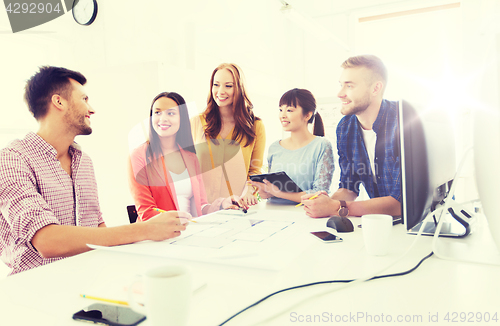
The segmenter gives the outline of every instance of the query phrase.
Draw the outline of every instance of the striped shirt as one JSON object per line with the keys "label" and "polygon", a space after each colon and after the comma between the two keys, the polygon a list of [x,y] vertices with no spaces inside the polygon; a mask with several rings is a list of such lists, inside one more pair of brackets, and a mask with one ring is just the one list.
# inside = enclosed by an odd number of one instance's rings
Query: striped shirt
{"label": "striped shirt", "polygon": [[98,200],[97,188],[92,163],[89,157],[81,151],[78,145],[74,143],[68,148],[72,159],[71,163],[72,177],[63,169],[58,160],[56,149],[36,134],[31,132],[22,140],[16,140],[0,151],[0,258],[12,269],[11,274],[13,274],[53,262],[61,258],[44,259],[32,245],[31,241],[36,232],[45,226],[52,224],[77,226],[96,227],[103,222]]}
{"label": "striped shirt", "polygon": [[398,102],[383,100],[377,117],[373,125],[373,130],[377,136],[375,148],[375,171],[372,171],[370,161],[363,138],[361,126],[356,116],[352,115],[345,116],[339,123],[337,127],[337,143],[341,173],[339,188],[344,188],[352,191],[359,195],[359,186],[363,184],[370,198],[390,196],[401,202],[401,177],[400,154]]}

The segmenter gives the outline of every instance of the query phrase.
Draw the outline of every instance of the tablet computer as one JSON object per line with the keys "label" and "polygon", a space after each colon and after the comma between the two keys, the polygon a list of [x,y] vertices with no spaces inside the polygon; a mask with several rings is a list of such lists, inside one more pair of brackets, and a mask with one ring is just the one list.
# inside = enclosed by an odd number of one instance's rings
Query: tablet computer
{"label": "tablet computer", "polygon": [[283,171],[279,172],[265,174],[255,175],[250,175],[250,180],[257,182],[261,182],[265,179],[267,180],[276,186],[282,191],[289,192],[302,192],[302,189]]}

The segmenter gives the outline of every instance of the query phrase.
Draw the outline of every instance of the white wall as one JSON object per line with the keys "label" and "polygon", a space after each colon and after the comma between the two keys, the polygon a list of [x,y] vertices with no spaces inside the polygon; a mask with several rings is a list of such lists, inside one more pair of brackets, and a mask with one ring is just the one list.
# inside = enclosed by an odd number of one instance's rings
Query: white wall
{"label": "white wall", "polygon": [[[448,24],[460,23],[463,27],[453,30],[453,24],[444,30],[452,30],[451,49],[456,60],[448,60],[441,41],[442,29],[438,19],[431,20],[416,16],[399,19],[410,25],[414,20],[413,33],[399,32],[398,41],[406,42],[404,47],[393,46],[393,34],[398,27],[397,20],[381,22],[372,31],[369,25],[361,26],[355,22],[359,16],[449,2],[412,0],[389,3],[385,0],[369,2],[370,7],[349,9],[326,16],[317,8],[315,21],[351,47],[349,52],[333,41],[322,42],[290,21],[279,10],[279,1],[261,0],[248,1],[238,0],[151,1],[146,4],[136,1],[124,0],[119,3],[111,1],[99,1],[99,12],[96,22],[88,27],[78,26],[69,14],[43,25],[21,33],[11,34],[6,13],[0,10],[0,107],[5,116],[0,122],[0,147],[9,139],[22,136],[27,130],[36,130],[37,126],[22,101],[23,82],[36,71],[36,66],[45,64],[58,65],[81,71],[89,78],[88,89],[91,103],[97,112],[92,118],[94,134],[76,138],[94,160],[102,206],[106,221],[111,225],[127,223],[125,206],[131,202],[125,175],[125,162],[127,155],[127,139],[129,130],[147,115],[151,99],[160,91],[176,91],[183,95],[187,102],[194,102],[198,110],[203,110],[209,90],[209,78],[213,69],[221,62],[233,62],[241,65],[246,77],[248,90],[257,115],[264,119],[269,144],[283,135],[277,117],[277,104],[281,94],[294,87],[309,88],[318,99],[319,109],[331,114],[328,118],[332,129],[340,116],[334,109],[337,105],[339,66],[348,56],[366,52],[385,55],[389,45],[393,56],[388,61],[390,79],[387,94],[390,98],[399,98],[404,85],[394,82],[397,72],[395,67],[419,70],[418,64],[434,59],[437,65],[459,67],[464,76],[471,72],[480,49],[473,49],[479,32],[471,27],[481,26],[488,14],[482,9],[490,0],[463,0],[460,17],[449,18]],[[429,43],[421,42],[418,51],[410,51],[411,38],[418,39],[419,33],[425,33]],[[308,7],[308,1],[290,0],[291,4],[297,3],[299,7]],[[330,9],[335,8],[336,0],[326,1]],[[387,33],[377,33],[386,24]],[[398,64],[392,64],[392,58],[399,58]]]}
{"label": "white wall", "polygon": [[[423,0],[373,4],[338,13],[322,15],[315,20],[350,46],[351,51],[346,51],[340,46],[332,41],[327,44],[314,42],[313,38],[307,38],[310,43],[305,54],[306,66],[305,86],[313,91],[319,100],[320,112],[328,112],[327,118],[333,125],[326,135],[334,142],[334,125],[341,117],[339,110],[339,102],[335,97],[338,90],[339,66],[348,56],[367,53],[378,55],[388,67],[389,79],[385,97],[392,100],[403,98],[427,110],[431,114],[435,109],[446,110],[455,127],[456,154],[457,166],[467,148],[472,145],[472,122],[473,112],[481,101],[480,90],[481,86],[480,79],[484,53],[488,45],[482,40],[491,30],[493,22],[498,20],[498,4],[491,0],[436,1]],[[469,160],[459,180],[456,196],[463,200],[477,198],[474,180],[472,160],[469,156]],[[399,12],[460,2],[460,8],[406,15],[359,23],[359,18]],[[339,179],[338,168],[333,179]],[[332,189],[338,185],[334,182]]]}
{"label": "white wall", "polygon": [[[187,102],[193,102],[200,112],[204,109],[209,89],[210,74],[217,65],[223,62],[233,62],[240,65],[246,77],[247,89],[254,106],[255,114],[266,121],[268,144],[281,136],[281,129],[277,121],[277,102],[283,92],[304,82],[304,51],[298,51],[304,44],[303,33],[279,12],[279,3],[265,0],[247,1],[153,1],[145,5],[138,1],[124,0],[119,3],[99,0],[99,14],[93,25],[86,27],[77,25],[70,14],[24,32],[14,34],[0,33],[1,60],[0,65],[0,88],[2,92],[0,104],[6,118],[0,122],[1,146],[5,146],[9,140],[23,136],[29,130],[37,131],[37,125],[22,100],[24,82],[42,65],[57,65],[80,71],[88,78],[87,88],[91,104],[97,113],[92,116],[93,135],[79,136],[76,140],[94,161],[102,211],[108,226],[128,223],[125,206],[132,203],[126,179],[126,162],[128,151],[128,134],[132,127],[148,116],[151,99],[161,91],[175,91],[184,96]],[[9,27],[6,12],[0,12],[0,29]]]}

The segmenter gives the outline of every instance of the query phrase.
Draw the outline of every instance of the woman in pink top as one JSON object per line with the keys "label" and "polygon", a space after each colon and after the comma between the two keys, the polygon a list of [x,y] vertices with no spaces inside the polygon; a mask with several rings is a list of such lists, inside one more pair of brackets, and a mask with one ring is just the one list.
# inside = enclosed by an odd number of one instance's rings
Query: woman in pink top
{"label": "woman in pink top", "polygon": [[158,214],[155,209],[185,211],[194,216],[199,216],[222,209],[234,208],[233,201],[242,202],[238,197],[217,198],[210,205],[207,201],[203,181],[191,133],[191,128],[185,101],[179,94],[172,92],[162,92],[154,98],[150,109],[149,140],[133,150],[130,157],[129,174],[130,189],[139,215],[138,220],[144,221]]}

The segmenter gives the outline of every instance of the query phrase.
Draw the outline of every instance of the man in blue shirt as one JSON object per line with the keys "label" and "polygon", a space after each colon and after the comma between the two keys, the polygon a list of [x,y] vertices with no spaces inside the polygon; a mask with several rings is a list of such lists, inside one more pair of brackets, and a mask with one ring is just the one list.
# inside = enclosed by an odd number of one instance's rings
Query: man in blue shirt
{"label": "man in blue shirt", "polygon": [[[378,57],[371,55],[363,55],[349,58],[341,65],[343,69],[340,79],[341,88],[338,95],[342,102],[341,113],[345,116],[337,126],[337,143],[341,173],[339,188],[330,198],[326,192],[318,192],[319,196],[315,200],[310,200],[311,194],[303,196],[302,200],[307,215],[313,217],[324,217],[333,215],[346,216],[360,216],[365,214],[378,213],[396,216],[401,214],[401,178],[398,113],[398,103],[383,99],[383,94],[387,81],[387,72],[385,66]],[[362,183],[371,199],[362,201],[353,201],[358,197]]]}

